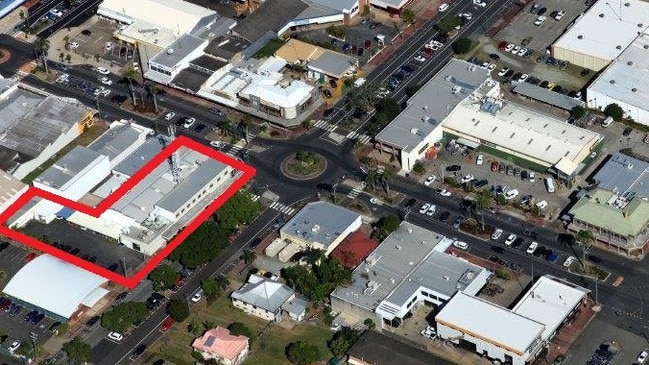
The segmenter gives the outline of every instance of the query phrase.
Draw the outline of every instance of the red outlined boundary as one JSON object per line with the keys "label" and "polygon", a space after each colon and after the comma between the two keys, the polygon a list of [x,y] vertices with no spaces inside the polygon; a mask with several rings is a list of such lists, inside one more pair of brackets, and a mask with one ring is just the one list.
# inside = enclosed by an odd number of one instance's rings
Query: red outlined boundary
{"label": "red outlined boundary", "polygon": [[[0,215],[0,235],[6,236],[35,249],[52,255],[128,288],[133,289],[142,280],[189,235],[198,228],[201,223],[207,219],[254,176],[255,172],[254,168],[240,161],[181,135],[172,142],[142,168],[116,190],[94,207],[82,204],[32,186],[12,205]],[[144,267],[129,277],[124,276],[58,249],[37,239],[14,230],[4,225],[6,221],[33,198],[40,197],[72,209],[95,217],[99,216],[108,209],[154,169],[162,163],[167,163],[166,159],[181,147],[186,147],[203,154],[244,173],[192,221],[188,223],[184,229],[158,253],[150,258]]]}

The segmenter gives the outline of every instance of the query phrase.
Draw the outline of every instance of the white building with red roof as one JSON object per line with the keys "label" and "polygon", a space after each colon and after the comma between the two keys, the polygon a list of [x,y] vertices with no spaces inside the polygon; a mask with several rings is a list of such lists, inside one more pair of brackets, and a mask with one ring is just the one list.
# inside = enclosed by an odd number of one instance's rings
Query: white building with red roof
{"label": "white building with red roof", "polygon": [[247,357],[249,349],[249,338],[239,335],[232,335],[228,329],[221,327],[217,327],[205,332],[202,337],[196,338],[192,344],[192,346],[196,351],[200,352],[205,359],[214,359],[218,362],[224,365],[238,365],[244,362]]}

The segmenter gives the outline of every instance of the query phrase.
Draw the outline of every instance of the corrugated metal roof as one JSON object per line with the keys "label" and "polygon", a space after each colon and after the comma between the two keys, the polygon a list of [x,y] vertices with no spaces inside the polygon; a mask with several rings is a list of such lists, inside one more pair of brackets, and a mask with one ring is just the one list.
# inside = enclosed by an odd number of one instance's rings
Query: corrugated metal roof
{"label": "corrugated metal roof", "polygon": [[523,95],[547,104],[569,111],[576,106],[583,106],[586,104],[580,99],[576,99],[566,95],[561,94],[545,88],[525,82],[522,82],[514,87],[513,92]]}

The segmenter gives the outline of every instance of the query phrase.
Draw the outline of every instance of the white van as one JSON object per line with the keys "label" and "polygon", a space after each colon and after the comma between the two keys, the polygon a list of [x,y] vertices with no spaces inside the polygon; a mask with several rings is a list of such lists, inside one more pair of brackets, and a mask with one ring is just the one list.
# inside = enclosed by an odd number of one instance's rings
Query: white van
{"label": "white van", "polygon": [[601,123],[602,127],[606,128],[610,126],[614,121],[612,117],[608,117]]}
{"label": "white van", "polygon": [[548,192],[549,193],[553,193],[555,192],[555,188],[553,179],[550,177],[548,177],[544,179],[545,185]]}
{"label": "white van", "polygon": [[439,12],[444,12],[449,8],[449,4],[448,3],[444,3],[439,6]]}

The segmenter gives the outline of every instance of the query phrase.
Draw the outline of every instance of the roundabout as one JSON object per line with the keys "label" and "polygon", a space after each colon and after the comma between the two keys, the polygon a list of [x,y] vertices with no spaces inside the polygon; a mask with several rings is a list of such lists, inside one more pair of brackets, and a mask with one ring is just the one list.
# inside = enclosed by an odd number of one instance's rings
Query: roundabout
{"label": "roundabout", "polygon": [[303,151],[299,151],[287,156],[282,160],[280,168],[283,175],[293,180],[302,181],[310,180],[318,177],[326,171],[328,164],[326,158],[319,154],[313,152]]}

